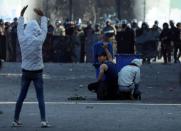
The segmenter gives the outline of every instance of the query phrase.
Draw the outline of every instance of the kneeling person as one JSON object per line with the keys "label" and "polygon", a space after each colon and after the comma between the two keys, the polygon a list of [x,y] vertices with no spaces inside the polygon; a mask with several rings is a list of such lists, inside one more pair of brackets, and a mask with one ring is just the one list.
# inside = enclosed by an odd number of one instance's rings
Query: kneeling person
{"label": "kneeling person", "polygon": [[110,53],[107,47],[107,45],[104,45],[103,47],[105,51],[106,52],[102,52],[104,53],[98,55],[98,60],[100,64],[99,73],[98,79],[97,82],[89,84],[88,87],[89,90],[92,91],[96,92],[97,96],[97,99],[100,100],[116,99],[118,89],[118,85],[117,83],[118,77],[116,68],[116,64],[113,63],[112,55]]}
{"label": "kneeling person", "polygon": [[141,99],[141,92],[139,91],[140,75],[140,68],[142,65],[142,60],[140,59],[136,59],[132,60],[131,64],[128,65],[122,68],[120,72],[118,74],[118,83],[119,87],[120,95],[127,94],[130,99]]}

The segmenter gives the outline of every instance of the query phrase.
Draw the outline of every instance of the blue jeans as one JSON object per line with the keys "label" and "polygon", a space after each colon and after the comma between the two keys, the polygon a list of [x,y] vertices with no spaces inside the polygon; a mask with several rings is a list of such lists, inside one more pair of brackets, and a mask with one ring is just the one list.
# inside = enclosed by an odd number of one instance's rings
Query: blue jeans
{"label": "blue jeans", "polygon": [[35,87],[36,93],[37,98],[39,106],[41,118],[41,121],[45,121],[46,120],[45,113],[45,106],[43,88],[43,83],[42,70],[36,71],[27,71],[23,70],[22,73],[21,85],[21,89],[20,94],[17,101],[15,109],[14,121],[18,121],[19,119],[20,114],[22,107],[24,101],[27,95],[28,89],[31,82],[32,80],[33,82]]}

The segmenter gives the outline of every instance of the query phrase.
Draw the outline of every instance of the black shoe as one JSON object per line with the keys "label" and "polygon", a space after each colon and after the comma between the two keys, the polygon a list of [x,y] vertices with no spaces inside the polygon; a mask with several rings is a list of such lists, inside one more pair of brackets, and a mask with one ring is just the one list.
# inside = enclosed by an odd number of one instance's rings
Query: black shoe
{"label": "black shoe", "polygon": [[141,100],[141,94],[143,94],[139,91],[138,91],[134,93],[133,96],[135,100]]}
{"label": "black shoe", "polygon": [[92,92],[96,92],[96,89],[92,87],[88,86],[88,90]]}

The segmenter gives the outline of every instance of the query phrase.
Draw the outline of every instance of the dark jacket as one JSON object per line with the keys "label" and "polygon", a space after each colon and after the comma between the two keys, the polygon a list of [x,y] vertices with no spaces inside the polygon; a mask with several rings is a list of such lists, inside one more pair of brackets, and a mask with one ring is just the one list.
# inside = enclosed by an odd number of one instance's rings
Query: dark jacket
{"label": "dark jacket", "polygon": [[181,30],[179,29],[177,29],[176,32],[175,36],[176,40],[175,41],[177,42],[181,42]]}
{"label": "dark jacket", "polygon": [[122,54],[134,54],[134,49],[135,39],[135,35],[133,30],[127,27],[125,31],[121,31],[117,32],[116,38],[117,42],[117,53]]}
{"label": "dark jacket", "polygon": [[169,29],[163,29],[160,35],[160,39],[163,45],[164,44],[170,44],[171,38],[172,40],[170,33],[171,33]]}
{"label": "dark jacket", "polygon": [[176,41],[177,37],[176,36],[178,29],[175,27],[171,27],[170,30],[170,40],[174,42]]}

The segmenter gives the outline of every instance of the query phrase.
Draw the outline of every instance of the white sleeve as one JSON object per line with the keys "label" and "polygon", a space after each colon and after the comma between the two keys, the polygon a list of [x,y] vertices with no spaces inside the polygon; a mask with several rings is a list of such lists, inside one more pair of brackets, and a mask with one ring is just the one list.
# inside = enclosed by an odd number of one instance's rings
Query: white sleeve
{"label": "white sleeve", "polygon": [[18,20],[17,33],[19,42],[21,43],[22,40],[23,42],[24,34],[24,19],[21,15]]}
{"label": "white sleeve", "polygon": [[135,84],[139,84],[140,82],[140,70],[139,68],[136,72],[135,83]]}
{"label": "white sleeve", "polygon": [[41,38],[44,42],[45,39],[47,34],[47,29],[48,31],[47,27],[48,29],[47,25],[48,21],[47,17],[43,16],[41,18],[41,22],[40,27],[42,31]]}

